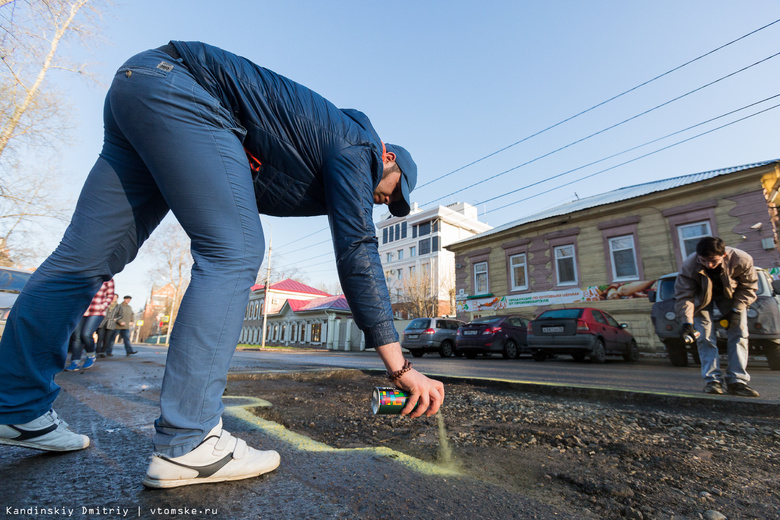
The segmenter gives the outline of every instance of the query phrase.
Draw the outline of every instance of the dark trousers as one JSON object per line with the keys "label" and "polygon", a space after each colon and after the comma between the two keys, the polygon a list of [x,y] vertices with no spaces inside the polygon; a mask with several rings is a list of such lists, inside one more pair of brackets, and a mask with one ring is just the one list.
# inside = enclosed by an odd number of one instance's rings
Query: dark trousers
{"label": "dark trousers", "polygon": [[126,353],[132,352],[133,350],[130,338],[130,333],[129,329],[116,329],[112,330],[108,330],[106,341],[106,355],[112,355],[113,347],[117,337],[121,337],[123,341]]}

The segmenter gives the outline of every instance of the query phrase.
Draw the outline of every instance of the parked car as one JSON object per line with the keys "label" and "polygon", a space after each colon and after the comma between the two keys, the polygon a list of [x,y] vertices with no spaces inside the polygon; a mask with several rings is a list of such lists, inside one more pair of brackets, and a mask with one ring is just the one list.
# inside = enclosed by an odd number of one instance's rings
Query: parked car
{"label": "parked car", "polygon": [[401,346],[408,350],[415,357],[421,357],[426,352],[438,352],[440,356],[444,358],[452,356],[454,352],[456,334],[458,329],[465,322],[449,318],[439,317],[435,318],[416,318],[404,329]]}
{"label": "parked car", "polygon": [[535,361],[543,361],[554,354],[569,354],[577,361],[584,361],[587,356],[591,362],[603,363],[607,355],[620,355],[627,361],[637,361],[639,357],[638,347],[633,335],[626,330],[627,324],[620,324],[608,313],[596,308],[586,307],[546,310],[528,325],[528,344]]}
{"label": "parked car", "polygon": [[5,327],[7,317],[22,288],[33,274],[27,271],[18,269],[4,267],[0,269],[0,337],[1,337]]}
{"label": "parked car", "polygon": [[462,325],[458,330],[455,343],[456,355],[462,354],[471,360],[479,354],[490,355],[495,352],[500,352],[504,358],[517,358],[521,352],[527,352],[526,331],[527,321],[519,315],[505,315],[501,316],[491,316],[478,318],[467,324]]}
{"label": "parked car", "polygon": [[[748,341],[751,354],[765,355],[771,370],[780,370],[780,281],[774,281],[765,269],[757,268],[758,280],[757,300],[747,309],[749,337]],[[670,273],[658,279],[655,290],[649,292],[648,297],[652,303],[651,318],[656,334],[664,344],[672,366],[687,366],[689,351],[695,363],[700,363],[696,344],[686,345],[681,338],[682,322],[678,319],[675,309],[676,300],[674,286],[678,273]],[[719,325],[720,310],[714,309],[713,315],[716,326],[717,343],[720,352],[725,354],[727,350],[726,330]]]}

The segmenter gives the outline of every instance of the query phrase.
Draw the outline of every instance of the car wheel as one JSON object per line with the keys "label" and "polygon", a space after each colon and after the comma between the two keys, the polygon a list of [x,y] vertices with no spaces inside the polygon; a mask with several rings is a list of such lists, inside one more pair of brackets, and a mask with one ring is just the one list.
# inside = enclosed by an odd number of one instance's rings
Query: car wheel
{"label": "car wheel", "polygon": [[518,351],[516,343],[510,339],[505,342],[502,354],[505,359],[512,359],[518,357]]}
{"label": "car wheel", "polygon": [[537,351],[532,354],[534,361],[541,362],[546,360],[547,356],[544,352]]}
{"label": "car wheel", "polygon": [[577,352],[577,353],[570,354],[574,360],[578,362],[582,362],[586,359],[586,354],[581,352]]}
{"label": "car wheel", "polygon": [[602,339],[597,339],[596,343],[593,348],[591,352],[589,357],[591,362],[596,363],[604,363],[606,358],[606,353],[604,343]]}
{"label": "car wheel", "polygon": [[466,351],[464,354],[467,359],[474,359],[477,357],[478,353],[478,352],[471,350],[470,351]]}
{"label": "car wheel", "polygon": [[440,346],[439,353],[440,357],[445,358],[449,357],[453,355],[453,346],[451,341],[443,341]]}
{"label": "car wheel", "polygon": [[770,370],[780,370],[780,345],[773,345],[764,347],[764,352],[766,356]]}
{"label": "car wheel", "polygon": [[639,358],[639,352],[637,342],[633,340],[629,343],[628,351],[623,354],[624,361],[636,362]]}
{"label": "car wheel", "polygon": [[411,353],[413,357],[418,358],[422,357],[424,355],[424,351],[420,349],[411,349],[410,352]]}
{"label": "car wheel", "polygon": [[669,359],[672,365],[676,367],[688,367],[688,352],[683,342],[667,341],[664,342]]}

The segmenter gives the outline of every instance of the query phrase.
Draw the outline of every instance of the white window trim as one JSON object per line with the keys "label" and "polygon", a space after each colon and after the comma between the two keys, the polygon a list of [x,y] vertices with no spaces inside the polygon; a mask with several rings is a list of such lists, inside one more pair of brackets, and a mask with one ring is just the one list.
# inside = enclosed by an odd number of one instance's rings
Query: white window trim
{"label": "white window trim", "polygon": [[[639,280],[639,270],[636,246],[633,234],[614,236],[608,238],[609,251],[611,262],[613,281],[622,281]],[[634,275],[628,276],[618,277],[617,272],[617,264],[614,256],[613,241],[616,240],[625,239],[627,238],[631,240],[631,249],[633,258],[635,273]]]}
{"label": "white window trim", "polygon": [[[490,291],[489,272],[488,265],[488,261],[482,261],[473,264],[474,290],[474,294],[488,294]],[[483,291],[478,289],[478,285],[477,278],[478,274],[483,274],[484,272],[485,278],[485,290]],[[484,266],[484,271],[478,271],[478,267],[482,267],[480,266]]]}
{"label": "white window trim", "polygon": [[698,226],[703,224],[707,226],[707,234],[701,236],[700,238],[703,238],[707,236],[712,236],[712,226],[709,220],[701,220],[699,221],[691,222],[687,222],[683,224],[678,224],[676,227],[677,231],[678,243],[680,248],[680,252],[683,257],[683,260],[688,256],[685,252],[685,241],[682,234],[682,230],[687,227]]}
{"label": "white window trim", "polygon": [[[513,291],[528,290],[528,270],[527,255],[524,253],[520,253],[518,254],[512,255],[509,257],[510,263],[510,274],[511,290]],[[516,285],[514,266],[515,267],[512,260],[519,257],[523,257],[522,267],[525,273],[525,285]]]}
{"label": "white window trim", "polygon": [[[553,247],[557,286],[575,286],[579,283],[578,278],[578,274],[576,252],[576,246],[572,243],[567,244],[563,244]],[[561,282],[560,277],[560,271],[558,263],[558,251],[564,248],[571,248],[573,253],[570,257],[569,256],[563,258],[571,258],[573,262],[573,267],[574,281],[569,281]]]}

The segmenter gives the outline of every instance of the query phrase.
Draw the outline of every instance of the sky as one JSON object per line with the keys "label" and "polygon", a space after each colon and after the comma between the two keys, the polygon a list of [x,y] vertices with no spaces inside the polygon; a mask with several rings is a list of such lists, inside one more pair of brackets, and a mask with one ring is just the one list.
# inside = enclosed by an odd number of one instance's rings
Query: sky
{"label": "sky", "polygon": [[[99,86],[59,72],[50,79],[65,90],[72,107],[73,143],[63,150],[59,170],[63,196],[75,199],[102,145],[102,102],[115,70],[130,56],[173,39],[203,41],[234,52],[317,91],[341,108],[357,108],[368,115],[382,140],[406,146],[418,164],[419,180],[411,199],[422,207],[465,201],[478,207],[480,219],[495,227],[569,201],[644,182],[779,158],[777,131],[780,97],[744,108],[780,93],[780,50],[780,22],[745,36],[780,19],[780,5],[776,1],[662,0],[652,2],[600,1],[397,1],[392,3],[364,1],[135,0],[115,3],[106,10],[99,41],[85,49],[67,46],[68,55],[90,63]],[[325,217],[287,219],[263,217],[266,238],[272,238],[272,268],[299,268],[304,283],[334,285],[337,276]],[[115,278],[118,292],[132,295],[140,307],[149,294],[151,261],[142,249],[138,259]],[[65,226],[39,237],[54,249]],[[387,210],[377,206],[374,216],[377,222]]]}

